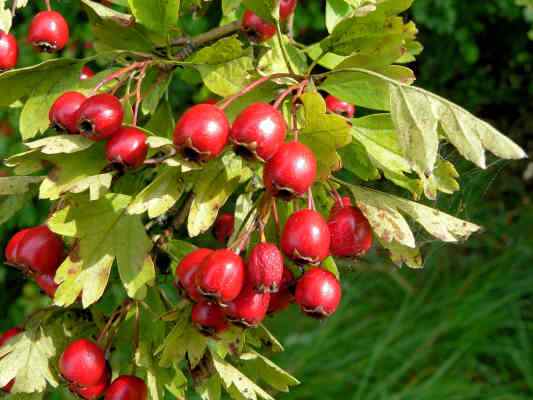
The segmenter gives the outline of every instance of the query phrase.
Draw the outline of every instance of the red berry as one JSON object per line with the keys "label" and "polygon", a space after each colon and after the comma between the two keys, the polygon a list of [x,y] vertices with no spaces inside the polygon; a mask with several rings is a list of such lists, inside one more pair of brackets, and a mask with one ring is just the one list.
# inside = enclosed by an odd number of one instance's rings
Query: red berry
{"label": "red berry", "polygon": [[0,72],[12,69],[16,66],[18,59],[19,50],[17,42],[15,37],[11,34],[0,31]]}
{"label": "red berry", "polygon": [[206,301],[201,301],[193,306],[191,317],[192,321],[201,333],[207,336],[214,336],[217,334],[222,332],[228,328],[228,324],[223,309],[217,304]]}
{"label": "red berry", "polygon": [[279,10],[280,20],[283,21],[287,19],[291,14],[293,14],[296,8],[297,4],[297,0],[280,0]]}
{"label": "red berry", "polygon": [[258,159],[261,161],[266,161],[273,157],[285,140],[286,130],[287,128],[282,115],[276,108],[266,103],[254,103],[242,111],[237,117],[233,123],[230,134],[230,139],[234,144],[235,152],[243,157],[247,159]]}
{"label": "red berry", "polygon": [[266,164],[264,168],[263,179],[266,189],[273,195],[288,200],[305,193],[312,185],[315,179],[317,167],[316,159],[312,151],[306,146],[298,142],[290,142],[282,145],[277,152]]}
{"label": "red berry", "polygon": [[80,386],[73,383],[69,384],[69,389],[74,393],[86,400],[94,400],[102,396],[106,390],[109,384],[110,378],[110,374],[108,369],[106,367],[106,372],[104,376],[100,382],[95,385],[89,386]]}
{"label": "red berry", "polygon": [[214,105],[206,104],[198,104],[188,109],[180,118],[175,128],[173,138],[174,144],[186,159],[197,162],[204,161],[214,158],[220,154],[224,148],[228,140],[229,130],[229,123],[223,111]]}
{"label": "red berry", "polygon": [[270,299],[270,292],[259,293],[254,290],[253,285],[249,282],[247,282],[238,297],[232,301],[228,303],[228,307],[225,311],[229,320],[240,325],[243,325],[247,327],[254,327],[260,324],[265,317],[268,310]]}
{"label": "red berry", "polygon": [[242,258],[229,249],[223,249],[215,251],[205,258],[197,272],[196,277],[196,282],[198,290],[208,299],[214,298],[220,303],[226,303],[235,299],[239,294],[243,286],[245,269]]}
{"label": "red berry", "polygon": [[49,118],[51,125],[60,131],[66,131],[72,134],[78,133],[77,120],[78,116],[78,112],[82,103],[86,100],[86,96],[81,93],[73,91],[66,92],[56,99],[49,111]]}
{"label": "red berry", "polygon": [[[0,347],[1,347],[5,344],[12,338],[22,332],[24,331],[18,327],[14,327],[6,331],[1,335],[0,336]],[[10,380],[5,386],[1,388],[4,391],[8,393],[10,392],[15,382],[15,379]]]}
{"label": "red berry", "polygon": [[263,42],[273,37],[276,32],[276,28],[274,24],[269,23],[265,21],[250,10],[246,10],[243,16],[242,23],[242,29],[246,34],[251,41],[256,42]]}
{"label": "red berry", "polygon": [[308,315],[315,318],[322,318],[327,317],[335,312],[340,302],[341,296],[341,287],[337,278],[330,272],[321,268],[315,267],[305,272],[303,276],[297,281],[295,298],[302,311]]}
{"label": "red berry", "polygon": [[296,262],[304,264],[306,263],[317,264],[323,260],[329,255],[330,239],[330,234],[327,223],[321,215],[316,211],[305,209],[293,213],[288,219],[283,230],[281,240],[281,247],[284,253]]}
{"label": "red berry", "polygon": [[218,216],[216,220],[213,228],[215,237],[220,243],[225,244],[230,237],[233,233],[234,227],[234,220],[235,222],[234,214],[230,213],[223,213]]}
{"label": "red berry", "polygon": [[352,206],[344,207],[331,214],[328,222],[331,238],[330,250],[332,255],[343,257],[352,257],[364,254],[372,247],[372,231],[369,222],[360,210]]}
{"label": "red berry", "polygon": [[216,105],[218,102],[218,100],[214,98],[208,98],[208,99],[204,101],[201,103],[199,104],[203,104]]}
{"label": "red berry", "polygon": [[63,352],[59,360],[59,369],[63,377],[72,383],[82,386],[91,386],[99,384],[104,378],[106,373],[106,362],[103,350],[96,344],[86,339],[79,339],[70,343]]}
{"label": "red berry", "polygon": [[176,286],[182,289],[190,299],[196,302],[200,301],[202,299],[202,295],[197,290],[195,279],[197,270],[206,257],[213,253],[213,250],[201,248],[190,253],[182,259],[176,268]]}
{"label": "red berry", "polygon": [[284,266],[282,279],[280,285],[278,292],[270,294],[271,296],[268,311],[269,314],[278,312],[283,310],[288,307],[289,304],[294,301],[293,288],[295,282],[294,277],[291,270]]}
{"label": "red berry", "polygon": [[95,74],[90,67],[89,67],[85,65],[81,70],[80,76],[80,80],[86,80],[92,78]]}
{"label": "red berry", "polygon": [[110,138],[106,145],[106,156],[108,160],[113,163],[121,164],[127,167],[133,168],[141,166],[144,162],[148,151],[148,146],[146,142],[146,135],[139,129],[132,127],[123,127]]}
{"label": "red berry", "polygon": [[25,229],[18,232],[10,239],[5,250],[5,257],[8,262],[12,264],[30,269],[35,272],[53,275],[63,260],[64,247],[61,238],[44,225]]}
{"label": "red berry", "polygon": [[352,205],[351,200],[349,196],[343,196],[340,200],[336,198],[335,202],[330,211],[330,216],[345,207],[349,207]]}
{"label": "red berry", "polygon": [[86,99],[80,107],[78,115],[77,127],[82,135],[94,141],[105,140],[118,132],[122,125],[124,114],[122,106],[120,102],[115,96],[108,94],[97,94]]}
{"label": "red berry", "polygon": [[280,286],[283,274],[284,265],[283,264],[283,257],[280,251],[276,245],[269,243],[259,243],[254,247],[250,253],[247,266],[248,278],[254,289],[258,292],[277,292]]}
{"label": "red berry", "polygon": [[51,298],[54,298],[55,294],[56,291],[59,285],[55,283],[54,278],[54,276],[49,274],[39,274],[35,276],[35,281],[40,288]]}
{"label": "red berry", "polygon": [[347,102],[343,101],[336,97],[329,94],[326,98],[326,106],[329,111],[349,118],[353,118],[355,114],[355,107],[351,104]]}
{"label": "red berry", "polygon": [[41,52],[54,52],[62,50],[69,40],[69,28],[67,23],[63,16],[59,13],[54,11],[41,11],[32,18],[28,34],[28,42]]}
{"label": "red berry", "polygon": [[136,376],[126,375],[122,375],[115,379],[108,389],[105,396],[105,400],[147,400],[147,387],[144,381]]}

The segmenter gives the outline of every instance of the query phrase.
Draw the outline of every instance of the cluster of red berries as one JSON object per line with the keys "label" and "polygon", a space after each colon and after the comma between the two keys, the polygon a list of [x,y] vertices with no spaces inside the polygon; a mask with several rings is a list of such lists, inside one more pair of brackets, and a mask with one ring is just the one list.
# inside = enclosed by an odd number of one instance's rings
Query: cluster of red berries
{"label": "cluster of red berries", "polygon": [[[252,42],[263,42],[273,37],[276,32],[276,27],[275,25],[264,20],[250,10],[246,10],[242,19],[242,28]],[[280,21],[283,22],[287,20],[295,11],[297,4],[297,0],[281,0],[279,6],[279,13]]]}

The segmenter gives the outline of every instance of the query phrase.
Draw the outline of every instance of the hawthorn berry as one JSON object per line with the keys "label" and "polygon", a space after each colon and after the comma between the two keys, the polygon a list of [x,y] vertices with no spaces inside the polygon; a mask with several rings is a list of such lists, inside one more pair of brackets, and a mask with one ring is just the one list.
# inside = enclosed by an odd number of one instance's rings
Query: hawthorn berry
{"label": "hawthorn berry", "polygon": [[235,152],[239,155],[248,160],[255,159],[262,161],[267,161],[272,158],[284,141],[287,127],[282,115],[277,109],[269,104],[259,102],[251,105],[246,108],[238,115],[233,123],[230,134],[230,139],[234,145]]}
{"label": "hawthorn berry", "polygon": [[313,184],[316,177],[317,165],[316,159],[312,151],[306,146],[298,142],[290,142],[282,145],[277,152],[265,165],[263,175],[264,184],[267,190],[273,195],[285,200],[290,200],[295,197],[303,195]]}
{"label": "hawthorn berry", "polygon": [[80,80],[86,80],[92,78],[95,74],[91,68],[86,65],[82,67],[80,74]]}
{"label": "hawthorn berry", "polygon": [[98,385],[105,378],[107,366],[103,350],[98,345],[87,339],[79,339],[72,342],[66,347],[59,360],[59,369],[63,377],[71,383],[81,386],[91,386]]}
{"label": "hawthorn berry", "polygon": [[297,0],[280,0],[279,8],[279,12],[280,20],[283,21],[287,19],[291,14],[293,14],[296,8],[297,4]]}
{"label": "hawthorn berry", "polygon": [[95,400],[101,397],[104,393],[109,385],[110,377],[109,369],[107,367],[104,376],[100,382],[94,385],[88,386],[82,386],[71,383],[69,385],[69,389],[80,397],[86,400]]}
{"label": "hawthorn berry", "polygon": [[295,297],[296,302],[304,313],[314,318],[324,318],[329,316],[335,312],[340,302],[341,296],[341,286],[337,278],[330,272],[321,268],[313,267],[304,273],[297,283]]}
{"label": "hawthorn berry", "polygon": [[54,128],[59,131],[66,131],[71,134],[78,133],[77,118],[78,120],[78,112],[82,103],[86,100],[86,96],[81,93],[74,91],[66,92],[56,99],[49,111],[49,121]]}
{"label": "hawthorn berry", "polygon": [[327,109],[331,112],[344,116],[348,118],[353,118],[355,114],[355,107],[351,104],[331,95],[328,95],[325,100]]}
{"label": "hawthorn berry", "polygon": [[214,336],[217,334],[222,332],[228,328],[228,324],[223,309],[218,304],[206,301],[201,301],[193,306],[191,317],[193,323],[201,333],[207,336]]}
{"label": "hawthorn berry", "polygon": [[[18,327],[14,327],[6,331],[1,335],[0,336],[0,347],[1,347],[5,344],[12,338],[22,332],[24,331]],[[10,380],[5,386],[1,388],[3,391],[9,393],[11,390],[15,382],[15,379]]]}
{"label": "hawthorn berry", "polygon": [[121,375],[114,380],[107,390],[105,396],[105,400],[147,400],[147,387],[144,381],[136,376],[126,375]]}
{"label": "hawthorn berry", "polygon": [[54,278],[54,276],[49,274],[37,274],[35,277],[35,281],[42,291],[47,294],[50,298],[54,298],[55,294],[56,291],[59,285],[55,283]]}
{"label": "hawthorn berry", "polygon": [[215,237],[220,243],[225,244],[232,234],[233,234],[235,218],[233,213],[221,213],[217,218],[214,225],[213,232]]}
{"label": "hawthorn berry", "polygon": [[241,257],[228,248],[214,251],[204,259],[196,274],[196,284],[199,291],[202,295],[208,299],[215,299],[220,303],[224,304],[233,300],[239,295],[243,286],[245,271],[244,265]]}
{"label": "hawthorn berry", "polygon": [[5,250],[5,257],[8,263],[21,267],[28,268],[33,271],[39,273],[53,275],[63,260],[64,248],[61,238],[44,225],[38,226],[24,229],[16,233],[9,241]]}
{"label": "hawthorn berry", "polygon": [[349,196],[344,196],[339,199],[336,199],[335,202],[330,211],[330,216],[345,207],[348,207],[352,205],[352,204],[351,200]]}
{"label": "hawthorn berry", "polygon": [[281,248],[286,255],[298,263],[304,264],[308,263],[313,264],[317,264],[323,260],[329,255],[330,239],[330,234],[328,226],[325,220],[318,212],[307,209],[294,212],[287,220],[282,233],[281,240]]}
{"label": "hawthorn berry", "polygon": [[372,231],[369,222],[362,212],[358,208],[351,206],[340,208],[330,215],[328,222],[331,238],[330,250],[332,255],[342,257],[352,257],[361,255],[367,252],[372,247]]}
{"label": "hawthorn berry", "polygon": [[275,35],[276,31],[275,25],[267,22],[251,11],[247,9],[244,13],[242,21],[242,29],[251,41],[260,43],[265,41],[271,38]]}
{"label": "hawthorn berry", "polygon": [[265,317],[268,310],[270,299],[270,292],[259,293],[255,291],[253,285],[249,282],[247,282],[239,295],[232,301],[228,303],[225,312],[227,317],[231,322],[248,327],[254,327],[260,324]]}
{"label": "hawthorn berry", "polygon": [[250,253],[247,265],[247,275],[250,283],[256,291],[260,293],[265,292],[278,292],[282,279],[284,267],[282,254],[276,245],[269,243],[259,243],[254,247]]}
{"label": "hawthorn berry", "polygon": [[289,268],[284,267],[283,274],[279,289],[277,293],[271,293],[270,301],[269,304],[268,313],[271,314],[281,311],[287,308],[290,303],[294,301],[293,287],[295,283],[294,276]]}
{"label": "hawthorn berry", "polygon": [[48,52],[50,53],[59,51],[63,49],[69,40],[69,27],[67,22],[61,14],[55,11],[41,11],[34,16],[29,27],[28,37],[28,41],[33,47],[42,52]]}
{"label": "hawthorn berry", "polygon": [[0,30],[0,72],[8,70],[15,68],[18,60],[19,49],[16,39],[12,34],[6,33]]}
{"label": "hawthorn berry", "polygon": [[119,131],[122,125],[124,114],[123,108],[118,98],[110,94],[103,93],[92,96],[86,99],[81,105],[78,114],[77,127],[82,135],[94,141],[98,141],[107,139]]}
{"label": "hawthorn berry", "polygon": [[184,158],[190,161],[197,162],[207,161],[219,155],[224,148],[227,142],[230,128],[229,123],[223,111],[215,105],[207,104],[198,104],[188,109],[181,117],[177,123],[173,135],[173,140],[176,147],[181,153]]}
{"label": "hawthorn berry", "polygon": [[140,130],[136,128],[123,126],[116,132],[106,144],[106,157],[110,162],[123,165],[130,168],[135,168],[141,166],[145,161],[148,150],[148,146],[146,140],[146,135]]}
{"label": "hawthorn berry", "polygon": [[181,288],[191,300],[197,302],[202,299],[202,295],[198,291],[196,286],[195,277],[199,267],[206,257],[213,253],[213,250],[205,248],[200,248],[190,253],[182,259],[176,268],[176,279],[175,283],[176,287]]}

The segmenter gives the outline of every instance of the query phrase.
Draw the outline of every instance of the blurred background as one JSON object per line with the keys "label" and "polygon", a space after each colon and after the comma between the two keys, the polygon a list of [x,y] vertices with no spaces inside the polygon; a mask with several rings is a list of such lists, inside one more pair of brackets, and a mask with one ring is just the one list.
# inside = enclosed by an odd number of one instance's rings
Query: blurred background
{"label": "blurred background", "polygon": [[[289,394],[278,395],[284,399],[422,400],[459,399],[511,400],[533,398],[533,167],[529,161],[513,162],[492,160],[486,171],[476,170],[471,163],[462,161],[452,149],[445,155],[456,164],[461,175],[461,193],[452,196],[442,195],[435,206],[484,226],[486,230],[460,246],[429,243],[424,248],[425,268],[421,270],[397,269],[376,252],[358,262],[348,263],[342,270],[344,295],[342,307],[326,322],[311,321],[290,309],[267,323],[284,345],[287,351],[274,359],[304,383]],[[425,50],[411,67],[416,71],[417,85],[441,94],[491,122],[532,154],[533,148],[533,0],[464,1],[460,0],[416,0],[409,14],[417,23]],[[0,331],[20,323],[29,312],[49,302],[33,283],[26,282],[16,271],[0,265]],[[52,2],[71,22],[73,41],[63,55],[80,57],[92,53],[91,35],[77,1]],[[308,44],[324,36],[323,1],[301,0],[295,20],[297,38]],[[2,248],[15,230],[42,222],[49,204],[27,198],[20,202],[20,210],[8,219],[0,218],[0,238]],[[194,75],[175,78],[171,92],[176,112],[208,96]],[[18,109],[0,110],[0,159],[21,150],[17,127]],[[184,25],[189,32],[202,31],[218,21],[217,4],[205,7]],[[31,6],[21,12],[15,22],[14,32],[21,42],[26,33],[30,15],[43,4],[31,1]],[[41,58],[23,44],[21,66],[34,64]],[[9,173],[0,166],[0,174]],[[0,217],[4,204],[0,201]]]}

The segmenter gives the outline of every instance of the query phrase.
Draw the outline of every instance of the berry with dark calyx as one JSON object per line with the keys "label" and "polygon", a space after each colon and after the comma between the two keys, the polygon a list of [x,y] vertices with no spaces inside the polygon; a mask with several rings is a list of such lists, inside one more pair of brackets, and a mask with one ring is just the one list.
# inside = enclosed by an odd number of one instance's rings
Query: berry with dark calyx
{"label": "berry with dark calyx", "polygon": [[372,229],[367,219],[361,211],[357,207],[350,206],[339,209],[334,213],[332,213],[328,221],[328,226],[330,231],[331,237],[330,251],[332,255],[342,257],[353,257],[361,255],[367,252],[372,247]]}
{"label": "berry with dark calyx", "polygon": [[35,276],[35,281],[42,291],[47,294],[50,298],[54,298],[55,294],[56,291],[59,285],[54,281],[54,276],[49,274],[39,274]]}
{"label": "berry with dark calyx", "polygon": [[147,387],[144,381],[136,376],[126,375],[121,375],[114,380],[107,390],[105,396],[105,400],[147,400]]}
{"label": "berry with dark calyx", "polygon": [[349,196],[343,196],[342,198],[338,199],[335,200],[335,202],[330,211],[330,216],[345,207],[348,207],[352,205],[352,204],[351,200]]}
{"label": "berry with dark calyx", "polygon": [[225,311],[227,318],[232,322],[247,327],[254,327],[260,324],[266,316],[270,300],[270,292],[261,293],[255,292],[253,285],[249,282],[247,282],[238,297],[227,304]]}
{"label": "berry with dark calyx", "polygon": [[0,72],[8,70],[15,68],[18,60],[19,48],[16,39],[12,34],[6,33],[0,30]]}
{"label": "berry with dark calyx", "polygon": [[291,14],[293,14],[296,8],[297,4],[297,0],[280,0],[279,8],[279,12],[280,20],[283,21],[287,19]]}
{"label": "berry with dark calyx", "polygon": [[92,78],[95,74],[91,68],[86,65],[82,67],[80,74],[80,80],[86,80]]}
{"label": "berry with dark calyx", "polygon": [[289,200],[302,195],[311,187],[314,182],[316,177],[317,165],[316,159],[312,151],[306,146],[298,142],[291,142],[281,145],[277,153],[265,164],[263,175],[264,184],[267,190],[273,195],[285,200]]}
{"label": "berry with dark calyx", "polygon": [[175,283],[176,287],[181,288],[190,299],[196,302],[202,300],[202,296],[200,292],[198,292],[196,285],[196,274],[201,264],[207,256],[214,252],[213,250],[205,248],[200,248],[190,253],[182,259],[176,268],[176,279]]}
{"label": "berry with dark calyx", "polygon": [[78,120],[78,112],[82,103],[86,100],[86,96],[81,93],[73,91],[66,92],[56,99],[49,111],[49,119],[52,126],[59,131],[66,131],[72,134],[78,133],[77,118]]}
{"label": "berry with dark calyx", "polygon": [[269,243],[259,243],[254,247],[250,253],[247,265],[248,278],[255,291],[260,293],[265,292],[278,292],[282,279],[284,266],[283,261],[283,257],[280,251],[276,245]]}
{"label": "berry with dark calyx", "polygon": [[188,109],[181,117],[176,125],[173,136],[173,140],[176,147],[185,159],[195,162],[204,162],[214,158],[220,154],[227,143],[230,129],[229,123],[223,111],[215,105],[205,104],[198,104]]}
{"label": "berry with dark calyx", "polygon": [[5,250],[5,257],[7,262],[20,267],[27,268],[35,272],[53,275],[63,260],[64,256],[64,247],[61,238],[44,225],[38,226],[24,229],[16,233],[9,241]]}
{"label": "berry with dark calyx", "polygon": [[112,163],[120,164],[126,167],[133,168],[141,166],[145,161],[148,150],[145,133],[138,129],[133,127],[128,127],[122,126],[111,138],[106,145],[106,158]]}
{"label": "berry with dark calyx", "polygon": [[250,10],[246,10],[243,16],[242,23],[242,29],[248,37],[250,41],[256,42],[258,43],[266,41],[274,36],[276,32],[276,28],[274,24],[265,21],[257,15]]}
{"label": "berry with dark calyx", "polygon": [[294,275],[292,273],[287,267],[284,267],[283,274],[279,289],[277,293],[271,293],[268,311],[269,315],[278,312],[279,312],[287,308],[294,300],[293,287],[295,283]]}
{"label": "berry with dark calyx", "polygon": [[81,105],[78,113],[77,128],[83,136],[95,141],[103,140],[107,139],[119,131],[122,125],[124,114],[122,106],[118,98],[112,95],[103,93],[95,95],[88,98]]}
{"label": "berry with dark calyx", "polygon": [[239,155],[246,159],[257,159],[261,161],[267,161],[272,158],[284,141],[287,127],[282,115],[277,109],[269,104],[259,102],[251,105],[244,109],[236,118],[232,125],[230,135],[230,139],[234,145],[235,152]]}
{"label": "berry with dark calyx", "polygon": [[206,336],[215,336],[228,328],[228,324],[223,309],[218,304],[206,301],[201,301],[193,306],[191,317],[192,321],[199,331]]}
{"label": "berry with dark calyx", "polygon": [[351,104],[347,102],[343,101],[336,97],[329,94],[326,98],[326,106],[328,111],[344,116],[348,118],[353,118],[355,114],[355,107]]}
{"label": "berry with dark calyx", "polygon": [[104,393],[109,385],[110,381],[110,376],[109,369],[106,368],[106,372],[104,376],[100,382],[95,385],[89,386],[82,386],[74,384],[73,383],[69,384],[69,389],[80,397],[86,400],[94,400],[100,398]]}
{"label": "berry with dark calyx", "polygon": [[[1,347],[5,344],[12,338],[22,332],[24,331],[18,327],[14,327],[6,331],[1,335],[0,336],[0,347]],[[4,387],[0,388],[2,390],[5,392],[9,393],[11,390],[15,382],[15,379],[13,379],[7,383]]]}
{"label": "berry with dark calyx", "polygon": [[233,234],[235,218],[233,213],[221,213],[217,218],[214,225],[213,232],[215,237],[220,243],[225,244],[232,234]]}
{"label": "berry with dark calyx", "polygon": [[59,360],[59,370],[63,377],[71,383],[81,386],[93,386],[99,384],[105,377],[107,367],[103,350],[97,345],[91,341],[86,339],[79,339],[72,342],[66,347]]}
{"label": "berry with dark calyx", "polygon": [[305,209],[293,213],[288,219],[283,230],[281,240],[281,248],[286,255],[296,262],[302,264],[317,264],[323,260],[329,255],[330,239],[330,234],[328,226],[322,215],[313,210]]}
{"label": "berry with dark calyx", "polygon": [[329,316],[335,312],[340,302],[341,296],[341,287],[337,278],[330,272],[321,268],[315,267],[305,272],[303,276],[297,281],[295,297],[296,302],[304,313],[314,318],[321,319]]}
{"label": "berry with dark calyx", "polygon": [[196,284],[198,289],[206,299],[211,300],[213,299],[222,304],[228,303],[236,298],[241,291],[244,283],[245,268],[241,257],[228,248],[215,251],[205,258],[196,274]]}
{"label": "berry with dark calyx", "polygon": [[48,52],[50,53],[59,51],[63,49],[69,40],[69,29],[68,24],[62,15],[55,11],[41,11],[32,18],[28,34],[28,42],[36,49],[41,52]]}

